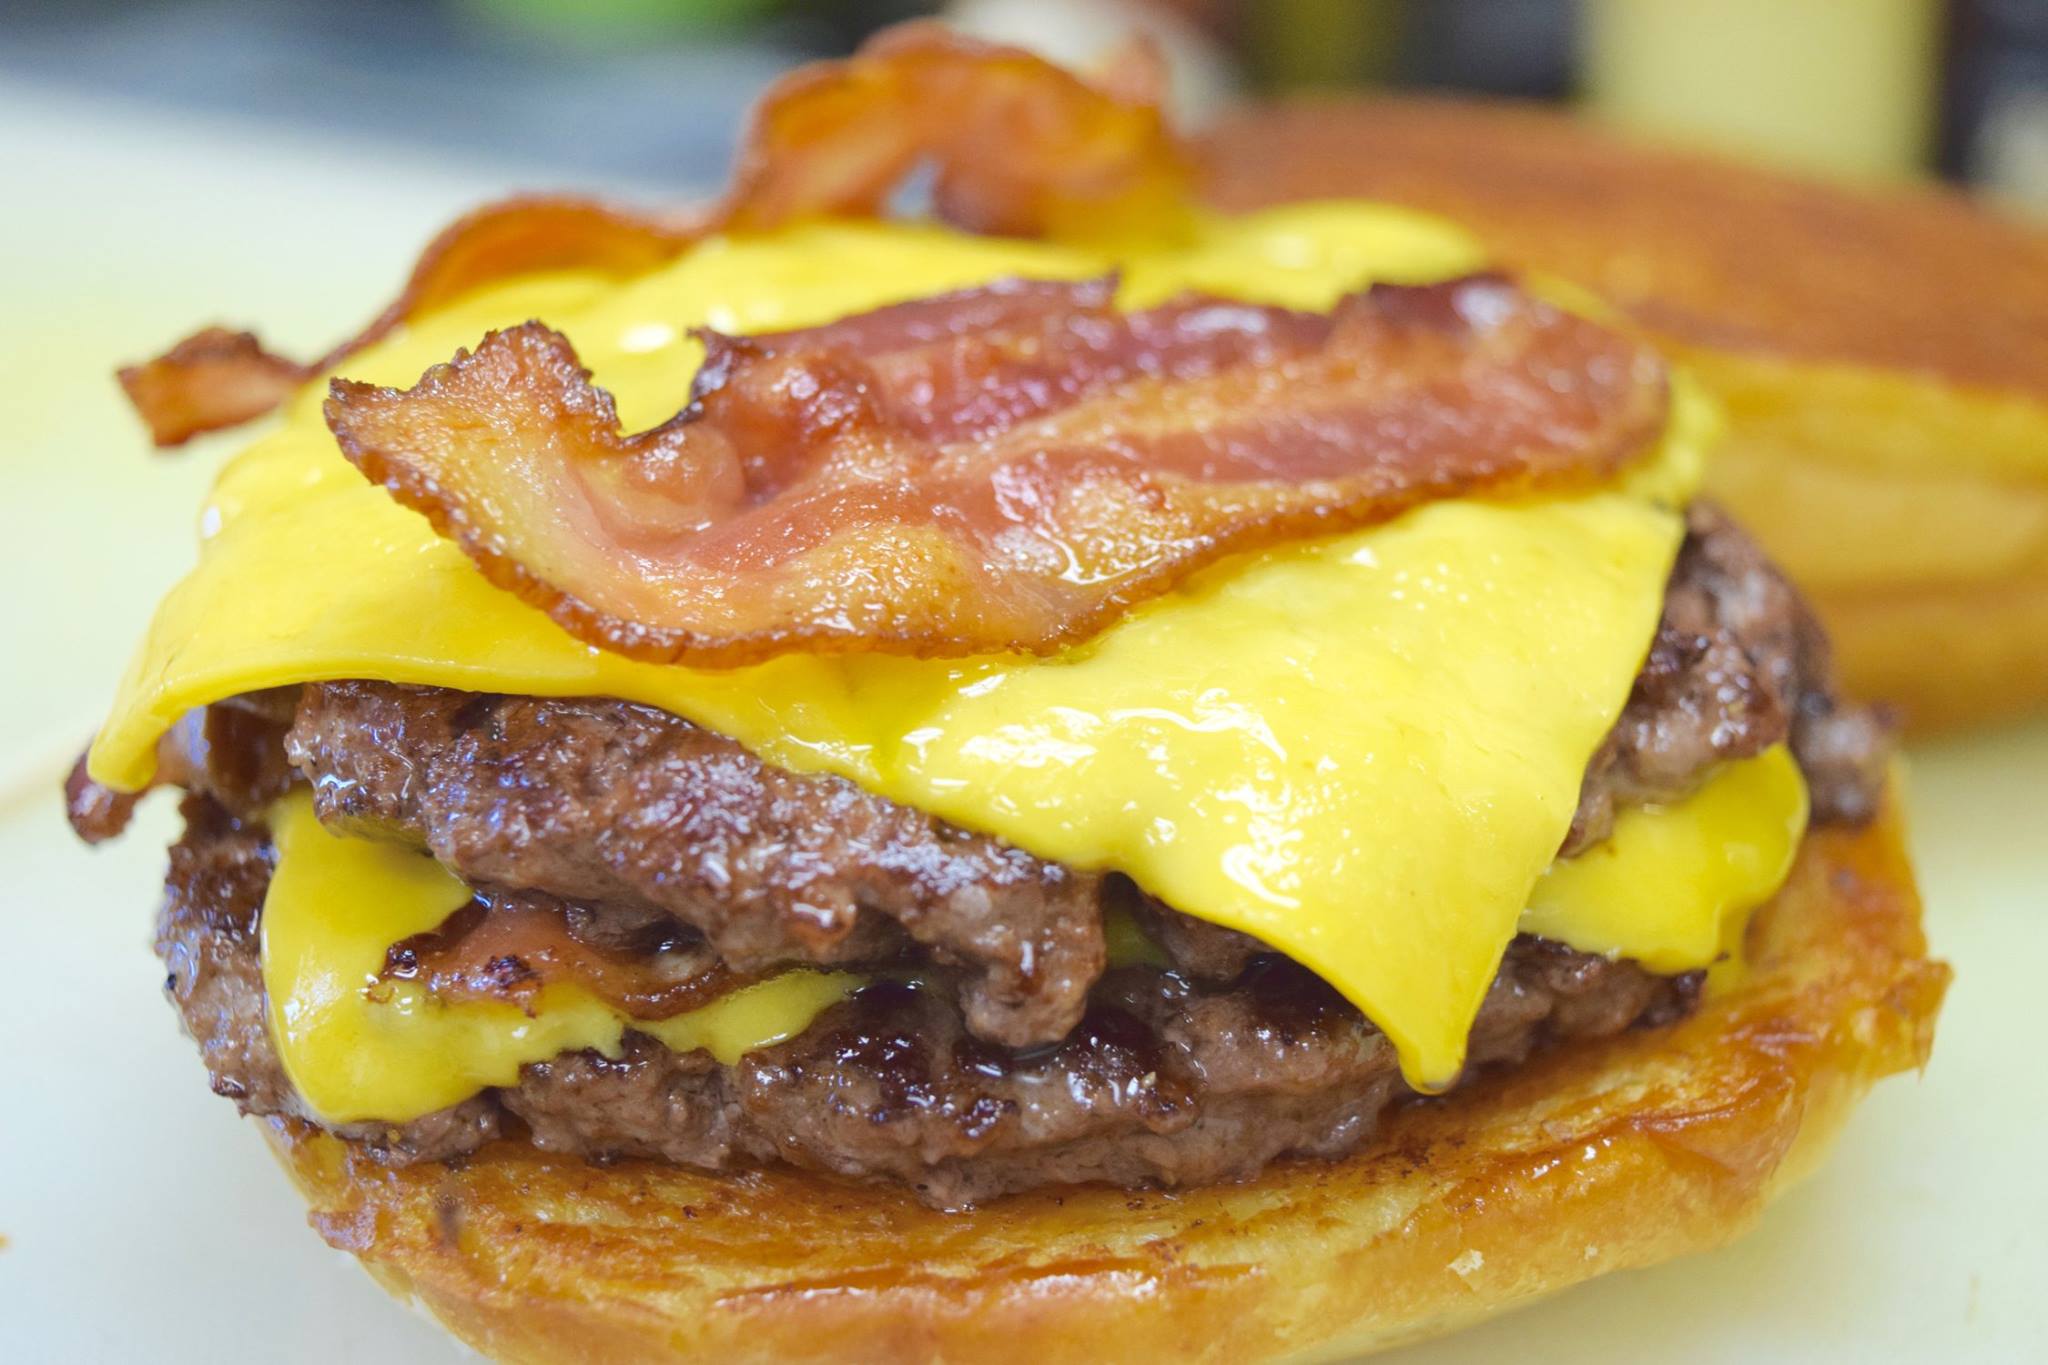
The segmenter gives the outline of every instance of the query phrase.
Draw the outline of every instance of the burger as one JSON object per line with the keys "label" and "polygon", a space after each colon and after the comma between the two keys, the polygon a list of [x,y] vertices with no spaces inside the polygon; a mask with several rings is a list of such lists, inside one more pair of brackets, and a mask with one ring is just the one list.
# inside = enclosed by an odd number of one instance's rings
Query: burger
{"label": "burger", "polygon": [[[1323,1358],[1439,1332],[1587,1278],[1724,1240],[1805,1169],[1871,1080],[1925,1061],[1947,969],[1927,958],[1888,771],[1886,718],[1839,696],[1815,616],[1735,522],[1693,494],[1718,419],[1699,388],[1643,338],[1562,283],[1501,273],[1471,237],[1413,211],[1335,200],[1226,216],[1201,208],[1136,57],[1094,81],[920,25],[785,80],[758,109],[727,196],[690,217],[534,198],[482,209],[432,244],[396,303],[331,355],[300,363],[213,328],[123,378],[161,442],[283,410],[218,477],[195,569],[166,595],[67,797],[85,839],[112,837],[152,785],[183,793],[157,941],[173,1000],[219,1093],[259,1121],[326,1238],[487,1354],[514,1360]],[[917,169],[930,170],[927,213],[886,211]]]}

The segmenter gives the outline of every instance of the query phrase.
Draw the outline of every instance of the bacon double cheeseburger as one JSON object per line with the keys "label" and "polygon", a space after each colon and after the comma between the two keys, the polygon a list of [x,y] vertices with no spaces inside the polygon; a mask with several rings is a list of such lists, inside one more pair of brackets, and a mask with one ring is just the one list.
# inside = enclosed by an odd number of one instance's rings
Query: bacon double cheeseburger
{"label": "bacon double cheeseburger", "polygon": [[[1924,1061],[1947,970],[1925,957],[1875,717],[1837,697],[1814,618],[1738,527],[1690,496],[1712,415],[1643,341],[1497,273],[1458,232],[1408,212],[1338,201],[1218,218],[1190,207],[1181,157],[1129,68],[1098,88],[1025,56],[916,26],[778,86],[759,111],[728,198],[689,222],[549,199],[486,208],[432,245],[401,298],[357,339],[304,366],[212,330],[124,377],[163,441],[283,406],[283,420],[220,476],[198,567],[168,595],[69,796],[82,835],[107,838],[152,782],[185,792],[158,944],[217,1091],[260,1118],[326,1236],[480,1349],[506,1358],[1232,1359],[1351,1351],[1441,1331],[1578,1280],[1725,1239],[1806,1166],[1869,1080]],[[919,163],[933,165],[934,221],[884,219],[889,192]]]}

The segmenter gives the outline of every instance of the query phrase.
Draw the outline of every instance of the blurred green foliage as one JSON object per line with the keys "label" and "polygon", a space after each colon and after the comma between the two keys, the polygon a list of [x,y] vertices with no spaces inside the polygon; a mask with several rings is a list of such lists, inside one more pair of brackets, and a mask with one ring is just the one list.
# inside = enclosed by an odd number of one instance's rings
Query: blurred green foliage
{"label": "blurred green foliage", "polygon": [[463,0],[465,7],[502,25],[606,46],[637,37],[736,27],[769,17],[786,7],[785,0]]}

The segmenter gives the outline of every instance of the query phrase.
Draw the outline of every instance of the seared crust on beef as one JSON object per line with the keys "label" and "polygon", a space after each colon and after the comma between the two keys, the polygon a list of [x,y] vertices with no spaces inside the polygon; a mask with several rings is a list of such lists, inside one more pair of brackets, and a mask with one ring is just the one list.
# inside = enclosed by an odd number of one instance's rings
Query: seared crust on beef
{"label": "seared crust on beef", "polygon": [[290,1112],[295,1099],[276,1061],[266,1030],[212,1028],[199,1021],[264,1018],[264,989],[257,954],[262,903],[271,872],[272,850],[263,830],[243,824],[209,798],[189,795],[182,804],[185,832],[170,848],[164,903],[155,947],[166,968],[165,988],[199,1044],[215,1093],[234,1100],[248,1112]]}
{"label": "seared crust on beef", "polygon": [[802,776],[760,762],[734,742],[655,709],[612,700],[487,696],[368,683],[309,686],[286,744],[293,762],[311,779],[321,820],[348,832],[418,842],[474,884],[538,889],[577,902],[658,909],[701,931],[731,968],[753,972],[784,963],[841,964],[896,959],[913,940],[940,963],[969,968],[964,1001],[977,1034],[1013,1045],[1059,1037],[1072,1027],[1105,960],[1096,877],[1035,858],[996,839],[971,834],[831,776]]}
{"label": "seared crust on beef", "polygon": [[1674,602],[1667,601],[1666,618],[1684,610],[1689,625],[1706,619],[1741,643],[1762,683],[1789,713],[1789,740],[1808,784],[1815,820],[1830,824],[1866,824],[1877,815],[1890,749],[1892,721],[1882,709],[1845,704],[1838,695],[1829,639],[1809,603],[1749,536],[1716,505],[1700,501],[1688,508],[1688,536],[1674,578]]}
{"label": "seared crust on beef", "polygon": [[1619,809],[1683,797],[1721,763],[1755,756],[1789,740],[1808,784],[1816,822],[1864,824],[1875,814],[1890,748],[1890,722],[1881,712],[1837,700],[1827,637],[1807,602],[1743,531],[1710,503],[1694,503],[1688,510],[1688,530],[1668,585],[1664,609],[1649,655],[1617,723],[1589,765],[1574,821],[1560,853],[1568,857],[1607,838]]}
{"label": "seared crust on beef", "polygon": [[[156,783],[210,796],[236,815],[258,815],[297,780],[284,754],[283,739],[292,723],[301,691],[294,686],[236,696],[186,713],[158,742]],[[98,844],[119,835],[127,827],[140,793],[118,793],[91,780],[84,755],[80,756],[65,783],[67,816],[76,835],[87,844]]]}
{"label": "seared crust on beef", "polygon": [[[1405,1095],[1391,1044],[1326,984],[1285,960],[1262,956],[1228,987],[1153,968],[1119,968],[1096,985],[1081,1024],[1056,1046],[1018,1050],[989,1045],[970,1034],[956,990],[947,979],[874,984],[827,1012],[799,1037],[722,1067],[705,1053],[677,1054],[638,1034],[618,1059],[578,1052],[527,1068],[521,1083],[404,1124],[344,1124],[332,1130],[395,1164],[460,1156],[498,1135],[509,1113],[525,1121],[537,1146],[594,1157],[651,1156],[715,1170],[773,1160],[911,1185],[925,1201],[949,1207],[1047,1183],[1193,1184],[1250,1174],[1283,1153],[1344,1154],[1368,1139],[1385,1105]],[[221,1092],[249,1113],[306,1116],[270,1045],[255,935],[271,862],[265,835],[206,798],[189,799],[187,831],[176,847],[157,943],[171,971],[170,991]],[[1515,1060],[1551,1039],[1598,1036],[1674,1017],[1690,1006],[1698,977],[1667,978],[1525,938],[1513,945],[1472,1033],[1472,1065]]]}
{"label": "seared crust on beef", "polygon": [[[259,955],[259,925],[274,858],[266,831],[260,825],[238,818],[210,797],[191,794],[182,804],[186,832],[172,847],[155,949],[167,968],[165,988],[202,1053],[215,1093],[234,1100],[243,1113],[309,1116],[284,1073],[271,1041]],[[358,1123],[331,1125],[330,1130],[394,1162],[444,1159],[469,1152],[500,1133],[501,1111],[488,1095],[481,1095],[408,1124]]]}
{"label": "seared crust on beef", "polygon": [[[807,1168],[900,1180],[936,1206],[953,1207],[1044,1184],[1194,1185],[1247,1176],[1282,1154],[1343,1155],[1370,1137],[1385,1106],[1407,1095],[1391,1044],[1323,982],[1287,960],[1267,955],[1230,986],[1203,985],[1153,968],[1115,969],[1097,986],[1082,1024],[1059,1045],[1020,1053],[986,1046],[967,1033],[944,987],[905,983],[872,985],[825,1015],[800,1038],[722,1069],[700,1054],[680,1057],[642,1037],[617,1061],[582,1052],[528,1069],[522,1084],[502,1097],[545,1150],[653,1157],[696,1166],[777,1157]],[[1554,1039],[1596,1037],[1677,1017],[1690,1007],[1698,977],[1662,979],[1634,967],[1524,939],[1513,947],[1474,1027],[1471,1066],[1520,1061],[1535,1046]]]}

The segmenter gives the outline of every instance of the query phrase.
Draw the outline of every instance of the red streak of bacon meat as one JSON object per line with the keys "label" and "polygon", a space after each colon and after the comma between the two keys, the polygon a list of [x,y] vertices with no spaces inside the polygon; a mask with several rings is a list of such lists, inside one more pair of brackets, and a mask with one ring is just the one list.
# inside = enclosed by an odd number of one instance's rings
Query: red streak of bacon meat
{"label": "red streak of bacon meat", "polygon": [[1194,296],[1128,315],[1112,307],[1113,282],[1015,282],[897,305],[804,331],[744,338],[713,335],[689,404],[667,423],[629,436],[563,336],[536,322],[492,334],[406,391],[335,380],[325,413],[343,451],[361,470],[458,542],[496,584],[520,594],[581,639],[636,658],[729,667],[785,651],[877,650],[925,656],[1052,649],[1081,638],[1226,552],[1373,523],[1428,500],[1472,492],[1508,493],[1604,480],[1653,441],[1666,416],[1666,374],[1645,346],[1538,300],[1497,276],[1423,286],[1375,287],[1320,315]]}

